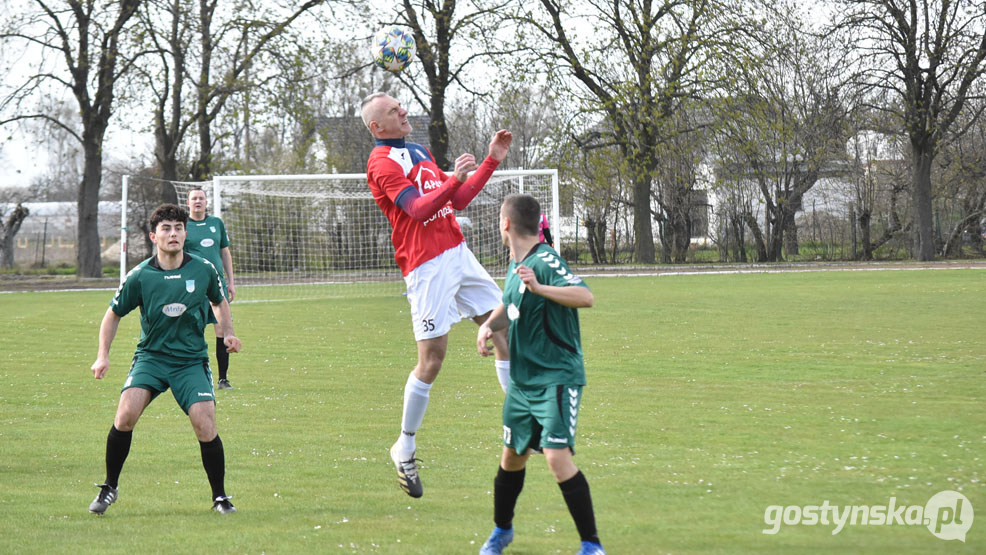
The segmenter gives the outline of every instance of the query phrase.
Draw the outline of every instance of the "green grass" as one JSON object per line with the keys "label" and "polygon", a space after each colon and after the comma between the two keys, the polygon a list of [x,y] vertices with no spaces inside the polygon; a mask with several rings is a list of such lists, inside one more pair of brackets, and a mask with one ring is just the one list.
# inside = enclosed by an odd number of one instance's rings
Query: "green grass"
{"label": "green grass", "polygon": [[[983,553],[986,548],[986,508],[983,316],[986,312],[986,283],[982,269],[590,278],[597,307],[580,312],[589,381],[584,397],[576,462],[589,478],[601,537],[610,553],[929,552]],[[237,390],[219,392],[218,420],[227,456],[227,488],[240,512],[226,518],[209,511],[208,486],[190,424],[168,393],[155,400],[140,421],[121,480],[121,499],[101,518],[86,513],[102,475],[105,441],[138,332],[137,314],[123,319],[106,380],[93,380],[89,368],[95,355],[98,324],[111,291],[0,294],[0,553],[147,553],[240,552],[475,553],[492,527],[492,483],[501,447],[500,402],[491,361],[474,354],[475,326],[463,322],[452,329],[449,353],[418,440],[426,496],[414,501],[399,491],[387,451],[398,430],[402,389],[415,354],[406,300],[400,296],[233,304],[236,324],[246,351],[233,356],[230,378]],[[764,512],[769,505],[836,505],[923,504],[939,490],[961,490],[979,514],[964,543],[936,539],[924,526],[847,526],[835,536],[832,526],[783,526],[777,535],[764,535]],[[534,456],[517,510],[512,554],[572,553],[578,535],[542,457]]]}

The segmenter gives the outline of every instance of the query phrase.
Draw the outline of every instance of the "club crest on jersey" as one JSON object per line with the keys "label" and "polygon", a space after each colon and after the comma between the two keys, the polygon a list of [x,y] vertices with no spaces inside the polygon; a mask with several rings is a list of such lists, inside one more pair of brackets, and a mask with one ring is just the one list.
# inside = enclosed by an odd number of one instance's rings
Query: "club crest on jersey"
{"label": "club crest on jersey", "polygon": [[191,293],[195,291],[195,281],[193,280],[186,280],[185,284],[186,292]]}
{"label": "club crest on jersey", "polygon": [[214,226],[210,226],[210,228],[209,228],[212,233],[215,233],[216,231],[216,227]]}
{"label": "club crest on jersey", "polygon": [[187,310],[187,306],[181,303],[173,303],[166,305],[162,308],[162,312],[169,317],[176,317],[180,316]]}
{"label": "club crest on jersey", "polygon": [[[210,247],[214,245],[215,241],[211,238],[204,238],[199,244],[203,247]],[[214,232],[214,227],[213,230]]]}

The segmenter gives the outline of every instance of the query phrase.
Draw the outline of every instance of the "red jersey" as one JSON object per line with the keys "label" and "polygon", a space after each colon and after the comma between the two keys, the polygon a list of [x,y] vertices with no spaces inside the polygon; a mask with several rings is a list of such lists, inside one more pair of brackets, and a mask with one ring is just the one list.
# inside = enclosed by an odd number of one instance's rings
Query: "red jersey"
{"label": "red jersey", "polygon": [[457,222],[450,201],[425,222],[418,222],[396,204],[398,196],[409,187],[415,187],[421,196],[440,187],[449,177],[438,167],[429,151],[421,145],[406,142],[402,139],[376,139],[377,146],[372,150],[367,163],[367,178],[372,195],[392,226],[392,242],[395,248],[395,260],[405,276],[420,265],[463,242],[464,238]]}

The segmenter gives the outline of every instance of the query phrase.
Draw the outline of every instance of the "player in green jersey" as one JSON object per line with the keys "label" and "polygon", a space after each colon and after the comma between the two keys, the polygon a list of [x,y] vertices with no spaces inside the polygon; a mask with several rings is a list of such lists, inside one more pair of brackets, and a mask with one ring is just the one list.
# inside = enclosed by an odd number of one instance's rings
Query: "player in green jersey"
{"label": "player in green jersey", "polygon": [[559,487],[581,538],[580,555],[604,554],[597,532],[588,482],[573,461],[575,435],[582,389],[586,382],[577,309],[591,307],[595,298],[583,281],[571,272],[567,264],[552,247],[539,241],[538,225],[541,212],[537,200],[530,195],[511,194],[504,200],[499,216],[501,236],[511,255],[503,292],[503,301],[480,328],[477,338],[477,348],[484,357],[490,355],[489,341],[495,331],[507,328],[511,363],[510,382],[503,408],[504,447],[494,486],[494,530],[480,551],[481,555],[500,554],[513,539],[512,521],[517,500],[523,487],[526,464],[532,450],[542,450]]}
{"label": "player in green jersey", "polygon": [[[203,189],[197,188],[189,191],[187,201],[189,209],[189,219],[186,229],[187,235],[184,247],[185,251],[209,260],[216,268],[226,288],[228,302],[235,300],[235,289],[232,260],[228,237],[223,220],[215,216],[207,216],[208,200]],[[217,389],[233,389],[228,379],[229,356],[224,346],[224,329],[215,317],[209,323],[213,323],[216,336],[216,355],[219,374]]]}
{"label": "player in green jersey", "polygon": [[189,417],[200,446],[202,459],[212,491],[213,509],[223,514],[236,512],[224,489],[225,462],[223,445],[218,433],[215,415],[215,398],[208,361],[208,348],[202,334],[214,307],[226,333],[225,348],[230,352],[239,352],[243,345],[234,333],[222,282],[214,266],[206,260],[183,252],[187,213],[177,205],[165,204],[155,209],[150,220],[150,237],[158,253],[131,270],[117,291],[101,322],[97,358],[91,368],[96,379],[103,379],[109,367],[109,351],[122,317],[140,307],[141,334],[128,376],[122,390],[119,403],[106,445],[106,480],[89,509],[92,513],[103,514],[118,497],[118,479],[130,449],[133,429],[145,409],[156,396],[170,388],[176,400]]}

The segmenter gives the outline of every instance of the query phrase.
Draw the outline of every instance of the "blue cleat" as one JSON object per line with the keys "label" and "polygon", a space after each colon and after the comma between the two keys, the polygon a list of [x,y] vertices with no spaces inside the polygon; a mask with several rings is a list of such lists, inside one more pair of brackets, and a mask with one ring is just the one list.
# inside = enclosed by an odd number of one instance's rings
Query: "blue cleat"
{"label": "blue cleat", "polygon": [[512,542],[514,534],[512,529],[503,529],[496,526],[491,534],[480,550],[480,555],[500,555],[507,546]]}
{"label": "blue cleat", "polygon": [[605,555],[605,552],[603,548],[600,544],[588,541],[581,541],[581,548],[577,555]]}

